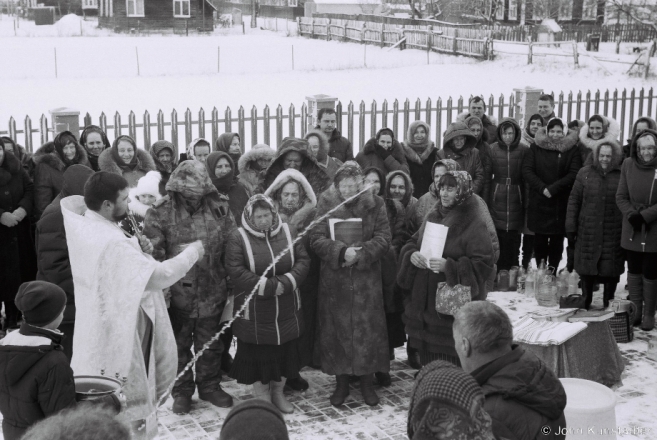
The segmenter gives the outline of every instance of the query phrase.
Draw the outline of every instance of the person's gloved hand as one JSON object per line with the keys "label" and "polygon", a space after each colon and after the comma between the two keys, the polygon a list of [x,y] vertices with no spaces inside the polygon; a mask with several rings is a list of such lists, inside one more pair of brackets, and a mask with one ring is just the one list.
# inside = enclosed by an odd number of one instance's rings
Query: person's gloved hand
{"label": "person's gloved hand", "polygon": [[567,232],[566,235],[568,239],[569,246],[574,244],[576,242],[577,238],[577,237],[576,233],[572,232]]}
{"label": "person's gloved hand", "polygon": [[385,161],[385,159],[391,155],[391,150],[386,149],[378,144],[377,144],[375,148],[376,153],[381,159]]}
{"label": "person's gloved hand", "polygon": [[646,223],[645,220],[641,214],[637,212],[636,212],[629,214],[628,219],[629,223],[630,223],[635,231],[640,231],[643,225]]}
{"label": "person's gloved hand", "polygon": [[18,224],[18,220],[13,214],[8,212],[4,212],[0,217],[0,224],[1,224],[7,227],[13,227],[17,225]]}

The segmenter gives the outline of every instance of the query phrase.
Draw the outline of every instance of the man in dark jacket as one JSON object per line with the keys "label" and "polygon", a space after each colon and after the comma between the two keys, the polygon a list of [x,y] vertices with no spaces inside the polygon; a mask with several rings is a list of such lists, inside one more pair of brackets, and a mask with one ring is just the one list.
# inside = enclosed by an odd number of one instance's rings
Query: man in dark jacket
{"label": "man in dark jacket", "polygon": [[543,119],[547,123],[548,121],[556,116],[554,112],[554,97],[548,94],[544,94],[539,97],[537,105],[537,112]]}
{"label": "man in dark jacket", "polygon": [[5,440],[19,440],[30,426],[67,407],[75,405],[75,386],[70,361],[63,353],[60,343],[63,336],[57,329],[62,320],[67,299],[64,291],[59,287],[51,283],[40,281],[33,281],[21,285],[15,299],[16,305],[23,314],[24,320],[20,330],[12,332],[0,341],[0,411],[3,417],[2,429]]}
{"label": "man in dark jacket", "polygon": [[35,243],[37,254],[37,280],[46,281],[57,285],[63,289],[67,297],[67,304],[64,314],[64,319],[59,327],[61,332],[66,335],[62,343],[65,354],[71,359],[72,353],[75,313],[74,286],[69,257],[64,224],[60,203],[61,199],[73,195],[84,195],[84,184],[95,171],[83,165],[75,164],[68,168],[63,175],[64,182],[61,192],[45,210],[36,227]]}
{"label": "man in dark jacket", "polygon": [[337,116],[334,109],[319,109],[317,119],[319,124],[316,128],[321,130],[326,135],[329,140],[329,151],[328,155],[339,160],[343,163],[354,158],[352,145],[350,141],[341,135],[340,131],[336,128],[337,124]]}
{"label": "man in dark jacket", "polygon": [[463,369],[474,377],[484,392],[486,399],[484,407],[493,421],[493,432],[497,438],[511,438],[519,440],[551,439],[562,438],[566,427],[566,419],[563,411],[566,405],[566,393],[558,378],[538,357],[516,345],[512,345],[513,336],[512,325],[506,313],[499,307],[487,301],[473,301],[460,309],[454,316],[453,333],[457,352]]}
{"label": "man in dark jacket", "polygon": [[487,142],[491,144],[497,141],[497,119],[491,115],[486,115],[486,105],[484,99],[479,96],[475,96],[470,99],[468,106],[468,111],[462,113],[457,116],[457,122],[465,122],[466,119],[472,116],[479,118],[482,122],[483,128],[487,133],[488,137]]}

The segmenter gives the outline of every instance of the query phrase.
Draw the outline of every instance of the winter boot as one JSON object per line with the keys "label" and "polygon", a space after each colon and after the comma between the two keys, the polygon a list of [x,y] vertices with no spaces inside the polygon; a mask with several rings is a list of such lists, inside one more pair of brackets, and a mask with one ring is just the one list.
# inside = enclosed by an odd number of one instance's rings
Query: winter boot
{"label": "winter boot", "polygon": [[286,380],[283,376],[279,382],[273,381],[270,382],[271,392],[271,401],[282,413],[286,414],[290,414],[294,412],[294,407],[286,398],[284,394],[284,389]]}
{"label": "winter boot", "polygon": [[644,302],[643,315],[641,325],[641,329],[645,331],[651,331],[655,325],[655,313],[657,297],[657,280],[649,280],[643,277],[643,296]]}
{"label": "winter boot", "polygon": [[629,292],[628,299],[634,303],[636,307],[636,313],[633,325],[638,326],[641,322],[643,314],[644,289],[643,288],[643,276],[640,274],[634,274],[628,273],[628,290]]}
{"label": "winter boot", "polygon": [[408,362],[409,366],[413,369],[418,370],[422,368],[422,365],[420,360],[420,356],[418,350],[409,346],[409,342],[407,342],[407,350]]}
{"label": "winter boot", "polygon": [[191,407],[191,397],[187,396],[178,396],[174,398],[172,408],[172,412],[179,415],[186,414],[190,413]]}
{"label": "winter boot", "polygon": [[386,387],[391,385],[391,378],[389,373],[383,372],[377,372],[376,371],[375,376],[379,385]]}
{"label": "winter boot", "polygon": [[343,404],[345,400],[349,395],[349,375],[336,375],[336,388],[334,392],[330,398],[330,403],[334,406],[339,406]]}
{"label": "winter boot", "polygon": [[605,309],[607,309],[609,305],[609,304],[615,297],[615,292],[617,287],[617,283],[604,283],[603,298],[603,304]]}
{"label": "winter boot", "polygon": [[366,375],[360,376],[360,384],[361,392],[363,396],[365,403],[370,406],[375,406],[379,404],[379,398],[374,389],[373,385],[373,381],[372,374],[368,374]]}
{"label": "winter boot", "polygon": [[215,406],[223,408],[230,408],[233,404],[233,398],[220,387],[218,389],[212,392],[207,393],[203,393],[199,392],[199,397],[201,400],[208,401]]}
{"label": "winter boot", "polygon": [[287,379],[285,385],[289,388],[295,391],[304,391],[308,389],[309,388],[309,384],[303,377],[299,376],[298,378],[292,379]]}
{"label": "winter boot", "polygon": [[253,383],[254,398],[264,400],[271,403],[272,402],[271,398],[270,383],[266,384],[258,381]]}

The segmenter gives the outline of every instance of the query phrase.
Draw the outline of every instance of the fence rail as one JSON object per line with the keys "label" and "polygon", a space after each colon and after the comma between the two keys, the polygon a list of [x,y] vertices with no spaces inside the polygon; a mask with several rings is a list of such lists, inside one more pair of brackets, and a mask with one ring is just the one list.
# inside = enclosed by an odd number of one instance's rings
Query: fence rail
{"label": "fence rail", "polygon": [[[208,115],[203,108],[194,114],[188,109],[181,115],[174,109],[167,118],[161,109],[153,118],[147,110],[140,118],[132,110],[125,119],[117,112],[111,118],[103,112],[95,122],[88,112],[83,119],[83,125],[97,124],[110,136],[128,134],[147,150],[155,140],[169,139],[178,147],[189,144],[195,137],[206,137],[214,143],[222,132],[238,132],[245,146],[262,142],[275,148],[286,136],[305,136],[311,119],[308,113],[307,104],[302,104],[299,113],[294,105],[290,105],[286,112],[280,104],[274,109],[266,105],[261,113],[254,105],[249,112],[241,105],[235,114],[230,107],[221,113],[216,107]],[[437,145],[441,145],[443,132],[467,106],[468,100],[461,97],[455,100],[450,96],[447,100],[427,98],[424,102],[418,98],[413,104],[410,100],[377,103],[373,101],[369,107],[362,100],[357,106],[351,101],[345,106],[339,101],[336,108],[338,129],[351,141],[356,149],[362,149],[367,139],[374,136],[379,128],[389,127],[401,136],[406,133],[410,123],[415,120],[423,120],[434,127],[434,138]],[[568,93],[555,94],[555,113],[569,121],[574,119],[587,120],[592,114],[601,114],[617,120],[621,128],[621,141],[630,133],[635,120],[641,116],[652,116],[657,113],[656,101],[651,87],[647,92],[643,90],[623,90]],[[28,151],[33,152],[35,135],[40,145],[52,138],[53,130],[49,127],[47,117],[43,114],[35,124],[30,116],[25,116],[19,123],[14,117],[10,118],[6,130],[0,131],[0,135],[7,135],[18,142],[22,141]],[[491,94],[487,103],[488,114],[499,118],[515,116],[515,96],[511,94],[507,97],[501,95],[497,100]]]}

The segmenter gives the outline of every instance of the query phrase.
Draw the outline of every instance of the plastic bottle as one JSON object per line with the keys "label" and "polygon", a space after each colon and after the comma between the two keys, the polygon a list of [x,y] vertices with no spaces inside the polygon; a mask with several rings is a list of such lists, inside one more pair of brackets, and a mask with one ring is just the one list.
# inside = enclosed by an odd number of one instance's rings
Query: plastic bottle
{"label": "plastic bottle", "polygon": [[518,269],[517,284],[517,288],[516,286],[517,293],[524,294],[525,294],[525,290],[526,278],[527,275],[525,270],[522,266]]}
{"label": "plastic bottle", "polygon": [[531,298],[535,298],[536,290],[536,273],[533,269],[529,269],[526,277],[525,284],[525,293],[526,297]]}
{"label": "plastic bottle", "polygon": [[569,274],[568,281],[568,295],[574,295],[578,294],[578,285],[580,277],[579,276],[575,270],[573,270],[573,272]]}
{"label": "plastic bottle", "polygon": [[509,271],[505,270],[500,270],[498,274],[498,291],[508,291],[510,282],[509,275]]}
{"label": "plastic bottle", "polygon": [[537,275],[536,279],[538,282],[537,281],[537,286],[542,282],[544,274],[545,275],[547,271],[547,269],[545,259],[542,259],[537,269]]}
{"label": "plastic bottle", "polygon": [[519,267],[515,266],[512,266],[509,271],[509,291],[517,291],[517,283],[518,273]]}
{"label": "plastic bottle", "polygon": [[569,283],[568,281],[570,274],[566,268],[564,268],[557,278],[557,282],[558,294],[559,297],[563,297],[568,296],[568,289]]}

